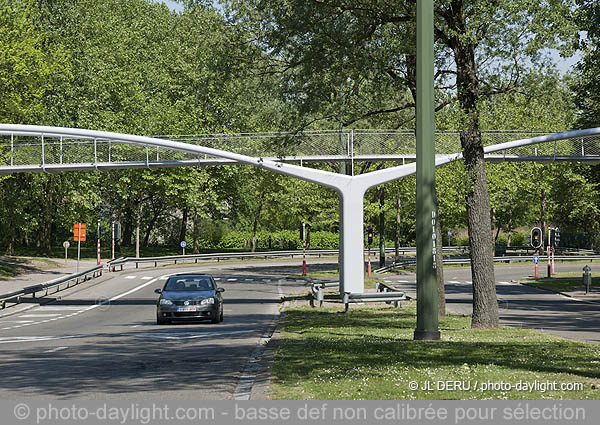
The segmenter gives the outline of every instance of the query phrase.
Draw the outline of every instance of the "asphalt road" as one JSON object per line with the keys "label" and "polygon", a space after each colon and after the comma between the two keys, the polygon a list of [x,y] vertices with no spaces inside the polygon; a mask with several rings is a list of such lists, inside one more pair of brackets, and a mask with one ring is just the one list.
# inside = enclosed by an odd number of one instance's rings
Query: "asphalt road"
{"label": "asphalt road", "polygon": [[[0,319],[0,399],[27,398],[46,399],[223,399],[232,398],[240,377],[261,339],[277,317],[281,295],[306,290],[303,281],[286,278],[290,275],[283,263],[263,263],[249,271],[246,265],[222,265],[149,269],[116,273],[105,273],[104,277],[57,294],[61,299]],[[224,322],[220,324],[200,323],[157,326],[155,308],[157,296],[153,290],[162,286],[169,273],[195,270],[214,274],[219,286],[224,288]]]}
{"label": "asphalt road", "polygon": [[[303,281],[292,277],[301,271],[296,259],[291,262],[281,261],[187,265],[169,268],[130,269],[117,273],[105,273],[104,277],[62,292],[54,302],[22,311],[0,319],[0,399],[30,398],[41,399],[224,399],[234,398],[238,385],[267,330],[271,328],[278,313],[280,295],[307,291]],[[496,277],[501,319],[504,324],[545,330],[565,337],[600,342],[600,304],[591,304],[511,283],[512,279],[521,278],[533,273],[530,265],[496,267]],[[157,326],[155,322],[155,288],[163,286],[167,274],[193,270],[212,273],[220,286],[225,288],[225,322],[220,324],[200,323]],[[471,307],[470,268],[445,268],[448,310],[469,315]],[[384,278],[411,293],[415,288],[414,273],[402,273]],[[308,268],[335,269],[335,261],[322,259],[317,267],[312,260]],[[557,271],[580,270],[583,265],[557,265]],[[600,266],[592,265],[593,272],[600,272]]]}
{"label": "asphalt road", "polygon": [[[600,343],[600,303],[568,297],[512,282],[532,275],[534,271],[533,263],[516,265],[496,265],[495,270],[496,289],[499,305],[499,313],[502,324],[506,325],[546,331],[567,338]],[[470,315],[472,311],[472,287],[470,267],[445,267],[444,275],[447,305],[447,310],[453,313]],[[415,273],[403,273],[398,275],[388,276],[385,280],[406,291],[407,295],[416,296]],[[584,264],[556,263],[555,272],[581,272]],[[600,273],[600,264],[590,263],[593,275]],[[545,264],[540,265],[540,277],[546,273]]]}

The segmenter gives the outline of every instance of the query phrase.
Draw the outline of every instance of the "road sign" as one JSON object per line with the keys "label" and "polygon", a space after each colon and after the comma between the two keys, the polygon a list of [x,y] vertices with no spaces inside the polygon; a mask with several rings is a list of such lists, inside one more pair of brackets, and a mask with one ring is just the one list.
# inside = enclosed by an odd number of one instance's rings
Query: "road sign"
{"label": "road sign", "polygon": [[[86,241],[86,224],[84,223],[75,223],[74,226],[74,241]],[[80,233],[80,228],[81,230],[81,236]]]}
{"label": "road sign", "polygon": [[539,255],[538,257],[537,255],[533,257],[533,260],[536,265],[539,261]]}
{"label": "road sign", "polygon": [[181,241],[180,244],[181,247],[184,248],[186,247],[186,243],[185,241]]}
{"label": "road sign", "polygon": [[64,243],[63,241],[63,246],[66,250],[67,249],[70,247],[70,243],[69,241],[65,241]]}

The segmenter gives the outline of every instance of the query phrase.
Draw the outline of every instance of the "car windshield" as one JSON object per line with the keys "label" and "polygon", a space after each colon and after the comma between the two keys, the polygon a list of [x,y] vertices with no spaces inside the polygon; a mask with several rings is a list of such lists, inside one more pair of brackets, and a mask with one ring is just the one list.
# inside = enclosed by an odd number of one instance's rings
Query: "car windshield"
{"label": "car windshield", "polygon": [[184,277],[171,277],[167,282],[164,289],[166,291],[204,291],[213,290],[214,286],[211,278],[206,276],[195,277],[189,276]]}

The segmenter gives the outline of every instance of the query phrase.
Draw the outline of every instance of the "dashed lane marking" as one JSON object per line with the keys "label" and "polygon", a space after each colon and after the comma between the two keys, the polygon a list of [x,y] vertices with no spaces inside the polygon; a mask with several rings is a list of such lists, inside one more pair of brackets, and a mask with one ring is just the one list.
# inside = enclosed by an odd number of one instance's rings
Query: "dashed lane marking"
{"label": "dashed lane marking", "polygon": [[230,331],[226,331],[210,332],[198,334],[191,334],[188,332],[175,332],[153,333],[141,333],[121,334],[121,336],[132,336],[140,338],[158,339],[177,340],[185,340],[218,336],[227,335],[249,333],[253,333],[257,331],[253,329],[248,329],[246,330]]}
{"label": "dashed lane marking", "polygon": [[71,311],[75,310],[77,311],[81,310],[86,307],[82,306],[68,306],[64,305],[66,306],[42,306],[38,307],[35,311]]}
{"label": "dashed lane marking", "polygon": [[29,314],[18,316],[20,318],[39,318],[52,317],[61,316],[60,312],[55,314]]}
{"label": "dashed lane marking", "polygon": [[125,279],[135,279],[138,277],[134,275],[129,275],[131,276],[126,276]]}
{"label": "dashed lane marking", "polygon": [[[148,281],[128,291],[111,298],[105,301],[99,302],[96,304],[82,308],[81,307],[76,311],[75,311],[70,314],[64,314],[28,315],[19,316],[20,318],[26,316],[39,318],[46,317],[53,317],[49,319],[38,321],[33,321],[13,326],[1,328],[1,330],[7,330],[20,328],[22,327],[45,323],[56,320],[61,319],[69,318],[96,308],[102,307],[111,302],[133,293],[151,284],[164,277],[169,277],[167,276],[162,276],[149,281]],[[52,307],[51,305],[46,307]],[[59,305],[54,307],[60,307]]]}
{"label": "dashed lane marking", "polygon": [[150,280],[154,278],[150,276],[149,276],[145,276],[140,279],[145,280]]}
{"label": "dashed lane marking", "polygon": [[52,353],[64,350],[68,348],[69,347],[63,346],[59,347],[58,347],[48,350],[44,351],[44,353]]}

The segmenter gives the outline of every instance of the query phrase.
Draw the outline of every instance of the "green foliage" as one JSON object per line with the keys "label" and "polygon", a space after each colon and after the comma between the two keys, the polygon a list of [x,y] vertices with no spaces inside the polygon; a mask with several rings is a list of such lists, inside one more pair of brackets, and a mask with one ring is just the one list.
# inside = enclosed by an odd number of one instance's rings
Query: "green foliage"
{"label": "green foliage", "polygon": [[40,25],[40,16],[33,0],[0,0],[0,121],[16,123],[39,123],[45,119],[46,107],[44,103],[44,97],[69,76],[69,68],[66,58],[66,52],[60,43],[49,43],[49,38],[45,28]]}

